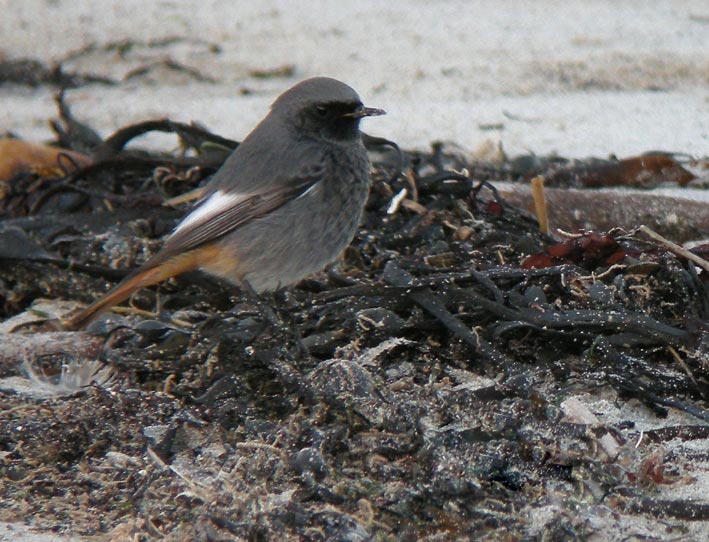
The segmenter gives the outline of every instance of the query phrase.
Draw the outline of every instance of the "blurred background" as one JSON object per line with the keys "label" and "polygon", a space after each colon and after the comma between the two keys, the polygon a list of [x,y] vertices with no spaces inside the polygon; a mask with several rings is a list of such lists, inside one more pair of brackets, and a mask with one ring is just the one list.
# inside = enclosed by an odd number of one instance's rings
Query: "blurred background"
{"label": "blurred background", "polygon": [[[56,117],[55,86],[36,80],[36,86],[13,80],[11,67],[19,61],[37,61],[50,73],[77,76],[79,85],[66,94],[73,113],[106,135],[123,125],[158,117],[197,122],[226,137],[240,140],[263,115],[274,97],[296,81],[315,75],[331,75],[352,85],[368,105],[385,108],[390,115],[364,125],[365,131],[393,139],[406,148],[426,148],[433,139],[451,142],[470,152],[499,145],[511,155],[527,152],[573,157],[630,155],[656,149],[706,156],[709,138],[709,4],[705,1],[531,1],[397,0],[235,2],[231,0],[141,1],[0,0],[0,64],[0,130],[38,141],[52,137],[46,120]],[[80,84],[93,77],[99,82]]]}

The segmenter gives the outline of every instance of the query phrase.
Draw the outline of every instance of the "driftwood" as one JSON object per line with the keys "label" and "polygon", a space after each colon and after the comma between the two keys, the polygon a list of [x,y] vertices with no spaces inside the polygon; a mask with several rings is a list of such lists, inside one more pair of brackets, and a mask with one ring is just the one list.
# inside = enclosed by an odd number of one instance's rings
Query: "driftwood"
{"label": "driftwood", "polygon": [[[706,191],[681,189],[685,195],[671,195],[640,191],[560,189],[546,187],[545,192],[551,229],[557,228],[569,232],[581,229],[606,231],[618,227],[629,231],[643,225],[677,242],[695,241],[709,238],[709,203]],[[502,197],[510,204],[532,212],[534,209],[530,187],[519,183],[497,183],[496,186]]]}

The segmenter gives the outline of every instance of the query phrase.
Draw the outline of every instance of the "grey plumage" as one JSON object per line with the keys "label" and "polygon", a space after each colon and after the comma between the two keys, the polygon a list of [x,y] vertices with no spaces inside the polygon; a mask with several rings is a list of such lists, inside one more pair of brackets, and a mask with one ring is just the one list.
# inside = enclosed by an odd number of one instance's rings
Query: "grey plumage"
{"label": "grey plumage", "polygon": [[178,225],[157,254],[104,297],[67,322],[66,327],[78,327],[127,297],[135,290],[191,269],[199,268],[238,284],[245,280],[258,292],[291,284],[321,269],[336,258],[352,240],[361,217],[370,184],[370,163],[361,139],[359,123],[363,117],[384,114],[382,110],[365,108],[356,92],[348,86],[334,79],[319,77],[303,81],[282,94],[273,104],[270,112],[253,130],[229,157],[207,186],[204,197]]}
{"label": "grey plumage", "polygon": [[[272,194],[283,198],[273,204],[281,207],[260,214],[235,228],[233,219],[221,230],[210,232],[210,238],[201,242],[217,240],[222,250],[238,255],[238,262],[221,269],[203,267],[235,283],[245,278],[256,291],[270,290],[293,283],[317,271],[338,257],[354,236],[368,194],[370,163],[359,133],[359,117],[340,117],[361,110],[363,104],[355,91],[341,82],[327,78],[313,78],[302,82],[281,95],[272,105],[271,112],[245,139],[210,182],[203,201],[217,194],[221,197],[248,195],[255,197]],[[191,236],[214,220],[215,216],[208,215],[190,228]],[[169,251],[174,243],[176,250],[184,251],[184,239],[176,235],[164,245]]]}

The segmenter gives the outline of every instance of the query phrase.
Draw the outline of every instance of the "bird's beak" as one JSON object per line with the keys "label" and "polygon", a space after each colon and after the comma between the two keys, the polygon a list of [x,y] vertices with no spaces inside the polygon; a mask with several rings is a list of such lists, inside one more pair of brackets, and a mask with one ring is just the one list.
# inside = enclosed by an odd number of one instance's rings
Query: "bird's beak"
{"label": "bird's beak", "polygon": [[385,115],[387,111],[381,110],[383,109],[371,108],[362,106],[355,111],[347,114],[341,115],[346,118],[352,118],[357,119],[369,116],[378,116]]}

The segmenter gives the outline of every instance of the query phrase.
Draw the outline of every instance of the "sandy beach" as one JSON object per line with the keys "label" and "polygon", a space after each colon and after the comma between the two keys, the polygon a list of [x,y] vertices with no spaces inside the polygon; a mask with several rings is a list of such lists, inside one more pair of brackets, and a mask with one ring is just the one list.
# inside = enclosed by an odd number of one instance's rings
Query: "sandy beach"
{"label": "sandy beach", "polygon": [[[240,141],[264,114],[275,97],[298,80],[322,74],[343,80],[358,91],[367,105],[385,109],[388,114],[362,126],[370,134],[385,137],[408,149],[427,149],[432,141],[444,141],[469,154],[500,147],[510,156],[524,153],[553,154],[571,158],[625,156],[656,150],[706,157],[709,153],[709,5],[705,0],[649,1],[482,1],[364,0],[296,2],[273,0],[249,3],[224,0],[147,2],[136,0],[79,1],[57,0],[0,0],[0,61],[31,59],[67,73],[90,75],[105,81],[67,90],[66,99],[76,117],[106,136],[124,125],[156,118],[198,122],[217,134]],[[0,131],[35,141],[53,139],[48,120],[58,116],[54,99],[57,89],[47,85],[32,87],[0,82]],[[682,523],[691,538],[662,538],[663,520],[649,516],[617,520],[626,531],[606,527],[615,521],[597,516],[593,540],[619,540],[623,532],[641,533],[649,540],[702,540],[709,532],[709,521]],[[675,412],[663,423],[639,405],[621,406],[610,399],[587,398],[591,409],[610,424],[634,418],[641,432],[674,423],[699,424],[695,419]],[[694,485],[659,487],[658,494],[669,499],[681,494],[706,504],[706,452],[693,466]],[[0,540],[43,542],[63,540],[58,534],[42,535],[13,524],[0,524]],[[542,525],[557,512],[553,503],[539,509],[529,523]],[[174,144],[174,137],[152,135],[141,143],[165,149]],[[683,457],[690,453],[679,445],[667,448]]]}
{"label": "sandy beach", "polygon": [[[336,5],[323,1],[301,4],[274,0],[259,3],[209,2],[76,2],[31,0],[24,2],[2,2],[0,58],[33,58],[50,64],[60,62],[64,70],[103,76],[117,82],[115,86],[93,85],[69,92],[68,99],[76,114],[106,134],[128,123],[158,117],[197,121],[226,137],[242,138],[277,94],[297,80],[318,74],[340,78],[358,90],[366,101],[390,112],[371,129],[405,147],[425,148],[432,140],[450,141],[471,152],[486,142],[500,143],[510,155],[527,152],[578,157],[634,154],[655,149],[705,155],[709,138],[709,57],[709,11],[702,1],[652,2],[488,2],[446,1],[346,2]],[[28,89],[6,85],[0,87],[0,127],[30,139],[50,137],[46,121],[55,114],[51,88]],[[172,60],[172,69],[160,63]]]}

